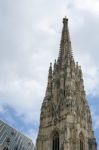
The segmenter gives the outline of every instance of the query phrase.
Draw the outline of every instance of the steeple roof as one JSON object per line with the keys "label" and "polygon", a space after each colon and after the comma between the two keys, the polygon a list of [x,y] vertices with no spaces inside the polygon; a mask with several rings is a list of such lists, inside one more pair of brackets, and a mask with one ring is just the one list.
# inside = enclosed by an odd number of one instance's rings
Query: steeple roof
{"label": "steeple roof", "polygon": [[62,62],[62,59],[66,58],[69,54],[72,58],[72,53],[71,44],[69,32],[68,25],[68,20],[65,16],[65,18],[63,18],[63,27],[62,32],[60,45],[60,49],[58,61],[61,62]]}

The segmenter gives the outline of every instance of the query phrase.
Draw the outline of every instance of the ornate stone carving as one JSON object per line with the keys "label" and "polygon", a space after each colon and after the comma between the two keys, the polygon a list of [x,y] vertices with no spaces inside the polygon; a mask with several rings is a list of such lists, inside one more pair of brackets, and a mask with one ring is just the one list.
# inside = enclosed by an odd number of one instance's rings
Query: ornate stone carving
{"label": "ornate stone carving", "polygon": [[[83,146],[81,145],[80,144],[80,139],[79,135],[81,132],[84,136],[84,141],[81,141],[84,144],[84,148],[81,150],[88,150],[88,139],[91,139],[92,149],[93,150],[97,150],[96,142],[94,137],[94,133],[92,131],[92,122],[91,115],[88,104],[87,105],[86,95],[84,90],[83,77],[81,67],[77,64],[79,63],[75,63],[72,53],[71,45],[68,27],[68,19],[64,17],[63,22],[63,27],[60,46],[60,50],[58,60],[55,60],[54,67],[52,70],[52,64],[50,64],[49,72],[48,77],[48,82],[44,100],[42,106],[41,113],[40,128],[39,133],[37,139],[37,150],[46,150],[47,148],[48,147],[48,150],[57,150],[57,148],[52,149],[52,137],[48,138],[56,127],[59,130],[57,130],[59,134],[59,141],[60,145],[59,150],[80,150]],[[43,140],[43,149],[41,149],[42,145],[41,141]],[[47,146],[48,144],[50,147]]]}

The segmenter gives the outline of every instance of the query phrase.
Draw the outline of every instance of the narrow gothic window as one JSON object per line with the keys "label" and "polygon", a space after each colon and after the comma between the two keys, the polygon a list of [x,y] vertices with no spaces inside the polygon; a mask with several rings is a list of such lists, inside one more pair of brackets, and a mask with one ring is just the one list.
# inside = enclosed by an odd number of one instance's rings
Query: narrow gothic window
{"label": "narrow gothic window", "polygon": [[90,150],[92,150],[92,144],[90,142],[89,149]]}
{"label": "narrow gothic window", "polygon": [[92,150],[92,141],[90,140],[88,141],[89,149],[90,150]]}
{"label": "narrow gothic window", "polygon": [[80,139],[80,150],[84,150],[83,147],[83,143]]}
{"label": "narrow gothic window", "polygon": [[53,136],[53,145],[52,150],[59,150],[59,136],[58,132],[55,132]]}
{"label": "narrow gothic window", "polygon": [[84,141],[83,134],[81,132],[79,137],[80,139],[80,150],[84,150]]}

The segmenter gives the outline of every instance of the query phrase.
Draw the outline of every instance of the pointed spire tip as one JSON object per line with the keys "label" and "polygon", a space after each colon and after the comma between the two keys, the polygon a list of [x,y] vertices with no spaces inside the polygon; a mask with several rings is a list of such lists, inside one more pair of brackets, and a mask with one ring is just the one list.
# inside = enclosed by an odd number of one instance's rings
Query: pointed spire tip
{"label": "pointed spire tip", "polygon": [[63,22],[64,24],[68,22],[68,18],[66,18],[66,15],[63,19]]}

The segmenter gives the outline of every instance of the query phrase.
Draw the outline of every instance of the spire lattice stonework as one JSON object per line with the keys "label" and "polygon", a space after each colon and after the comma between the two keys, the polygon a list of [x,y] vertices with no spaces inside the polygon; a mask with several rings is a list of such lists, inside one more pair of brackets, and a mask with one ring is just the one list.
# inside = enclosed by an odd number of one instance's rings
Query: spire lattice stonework
{"label": "spire lattice stonework", "polygon": [[59,56],[57,60],[55,60],[54,67],[52,70],[52,64],[50,64],[49,72],[48,77],[48,82],[44,99],[42,105],[40,119],[40,124],[39,131],[36,143],[36,149],[39,150],[93,150],[97,150],[96,139],[95,141],[94,133],[92,129],[92,120],[90,111],[86,98],[86,96],[84,88],[82,71],[80,66],[79,66],[77,62],[76,64],[73,58],[71,44],[68,26],[68,20],[65,16],[65,18],[63,18],[63,26],[61,39],[60,46]]}

